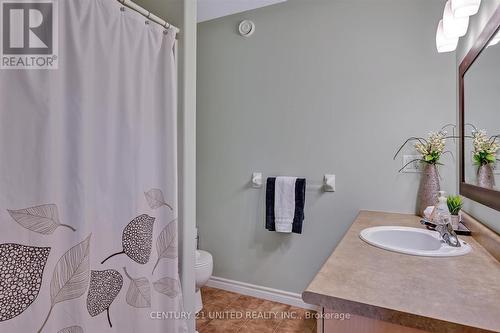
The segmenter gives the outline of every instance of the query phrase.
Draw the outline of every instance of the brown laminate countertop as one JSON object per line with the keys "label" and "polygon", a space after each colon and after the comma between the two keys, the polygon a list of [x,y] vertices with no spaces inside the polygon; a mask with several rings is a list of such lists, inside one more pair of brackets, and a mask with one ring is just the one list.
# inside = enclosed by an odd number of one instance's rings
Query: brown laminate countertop
{"label": "brown laminate countertop", "polygon": [[302,295],[305,302],[342,312],[351,313],[415,328],[436,332],[478,332],[487,331],[500,332],[500,263],[471,237],[459,236],[472,246],[472,251],[464,256],[439,258],[405,255],[377,248],[362,241],[359,237],[360,231],[368,227],[377,226],[407,226],[422,228],[419,217],[413,215],[365,211],[361,211],[347,233]]}

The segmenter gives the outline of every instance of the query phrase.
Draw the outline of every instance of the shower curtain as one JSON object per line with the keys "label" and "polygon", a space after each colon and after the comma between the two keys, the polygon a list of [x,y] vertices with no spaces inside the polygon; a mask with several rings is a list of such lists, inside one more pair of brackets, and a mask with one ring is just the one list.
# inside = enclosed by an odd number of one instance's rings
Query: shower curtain
{"label": "shower curtain", "polygon": [[177,146],[175,34],[112,0],[58,0],[58,12],[59,69],[0,70],[0,332],[90,332],[186,332],[187,328],[182,312],[182,296],[178,274],[177,221]]}

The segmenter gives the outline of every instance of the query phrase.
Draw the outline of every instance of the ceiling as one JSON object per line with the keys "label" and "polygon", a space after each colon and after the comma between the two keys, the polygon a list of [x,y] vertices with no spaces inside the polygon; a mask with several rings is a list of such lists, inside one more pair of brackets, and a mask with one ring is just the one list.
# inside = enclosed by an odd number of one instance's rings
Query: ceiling
{"label": "ceiling", "polygon": [[198,22],[202,22],[229,15],[246,11],[279,3],[286,1],[287,0],[198,0]]}

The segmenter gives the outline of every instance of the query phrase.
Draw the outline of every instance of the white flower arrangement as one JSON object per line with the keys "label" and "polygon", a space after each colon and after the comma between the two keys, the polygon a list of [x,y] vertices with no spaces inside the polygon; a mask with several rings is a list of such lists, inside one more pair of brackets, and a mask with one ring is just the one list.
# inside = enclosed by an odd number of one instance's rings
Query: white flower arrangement
{"label": "white flower arrangement", "polygon": [[420,137],[412,137],[408,138],[395,154],[393,159],[395,159],[404,146],[411,141],[418,141],[414,144],[414,148],[422,155],[421,158],[413,160],[404,165],[399,171],[402,171],[407,165],[416,161],[419,161],[434,165],[438,164],[443,154],[452,152],[445,151],[447,134],[443,129],[437,132],[430,132],[427,139]]}
{"label": "white flower arrangement", "polygon": [[437,164],[443,153],[446,145],[446,139],[447,131],[440,131],[438,132],[433,132],[429,133],[428,139],[423,142],[418,141],[415,145],[415,149],[422,155],[422,160],[427,163],[432,164]]}
{"label": "white flower arrangement", "polygon": [[476,164],[481,165],[485,165],[496,162],[496,153],[500,148],[500,144],[498,141],[499,135],[488,137],[486,129],[476,130],[472,131],[473,147],[473,157]]}

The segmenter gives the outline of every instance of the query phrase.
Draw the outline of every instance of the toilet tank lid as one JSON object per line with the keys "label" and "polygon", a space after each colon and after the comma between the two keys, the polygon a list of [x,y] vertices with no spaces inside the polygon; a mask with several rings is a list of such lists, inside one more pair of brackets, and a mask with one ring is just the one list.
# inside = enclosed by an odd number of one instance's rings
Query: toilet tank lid
{"label": "toilet tank lid", "polygon": [[196,262],[195,266],[202,266],[211,263],[213,260],[212,256],[209,252],[201,250],[197,250],[196,257]]}

